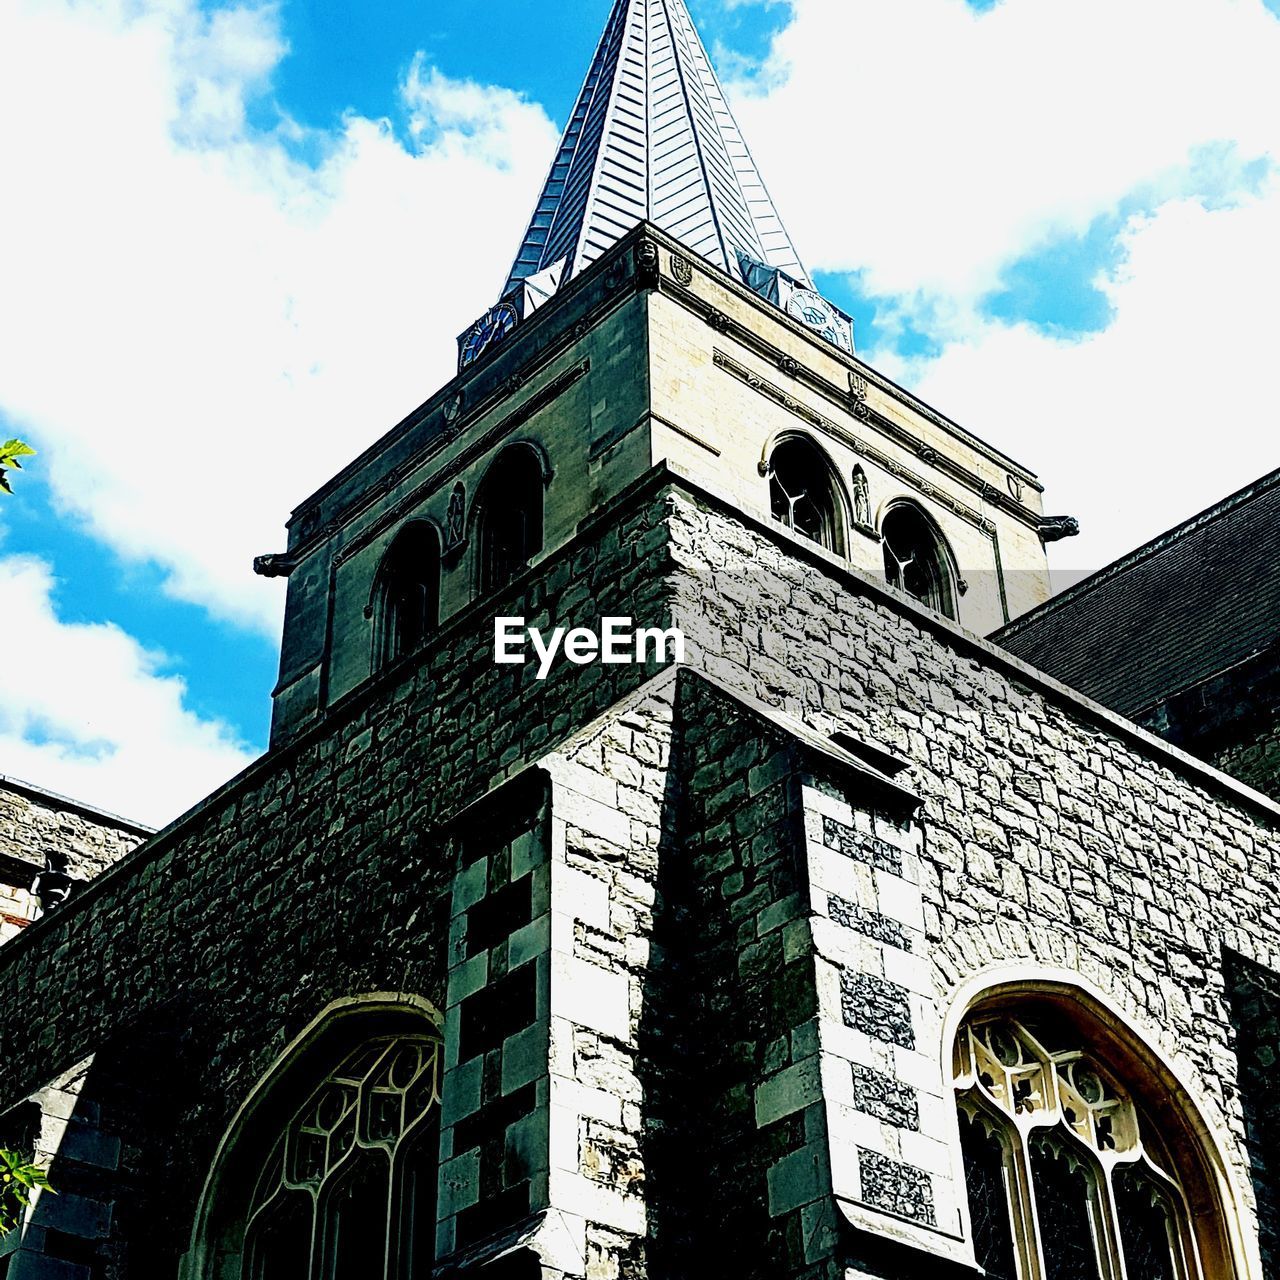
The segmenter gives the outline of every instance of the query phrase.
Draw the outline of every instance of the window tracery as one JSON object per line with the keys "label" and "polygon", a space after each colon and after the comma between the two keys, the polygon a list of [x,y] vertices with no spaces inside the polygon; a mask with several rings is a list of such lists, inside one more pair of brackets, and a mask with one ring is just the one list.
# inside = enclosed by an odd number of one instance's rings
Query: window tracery
{"label": "window tracery", "polygon": [[787,527],[838,554],[844,554],[843,525],[841,518],[841,503],[830,466],[818,447],[806,437],[794,436],[782,440],[772,451],[768,463],[771,509],[774,518]]}
{"label": "window tracery", "polygon": [[439,608],[440,554],[439,539],[432,527],[421,521],[414,521],[404,527],[392,543],[379,566],[374,593],[373,668],[375,672],[421,646],[438,623]]}
{"label": "window tracery", "polygon": [[430,1035],[386,1036],[367,1042],[348,1056],[307,1098],[272,1146],[253,1187],[244,1245],[241,1280],[402,1280],[428,1272],[434,1250],[438,1105],[441,1072],[440,1041]]}
{"label": "window tracery", "polygon": [[906,592],[930,608],[951,618],[956,618],[955,585],[950,556],[941,535],[921,510],[911,502],[898,502],[890,507],[882,520],[881,531],[886,579],[890,585]]}
{"label": "window tracery", "polygon": [[961,1029],[955,1047],[960,1133],[973,1241],[978,1262],[994,1280],[1204,1280],[1186,1194],[1169,1150],[1123,1083],[1089,1051],[1072,1025],[1050,1011],[1030,1010],[1013,1017],[1005,1013],[972,1017]]}
{"label": "window tracery", "polygon": [[478,497],[478,576],[481,595],[500,589],[524,570],[543,546],[543,473],[538,455],[529,446],[517,445],[506,449],[497,457],[484,477]]}

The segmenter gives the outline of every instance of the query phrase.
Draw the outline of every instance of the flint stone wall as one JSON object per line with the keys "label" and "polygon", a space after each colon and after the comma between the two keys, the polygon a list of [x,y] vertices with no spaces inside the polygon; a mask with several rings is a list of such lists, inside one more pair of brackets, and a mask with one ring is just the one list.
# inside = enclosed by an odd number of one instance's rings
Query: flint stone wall
{"label": "flint stone wall", "polygon": [[[428,648],[338,707],[323,726],[270,757],[0,955],[0,1110],[92,1058],[88,1094],[116,1098],[145,1044],[148,1072],[168,1087],[103,1108],[102,1132],[121,1141],[116,1170],[95,1169],[75,1223],[50,1221],[103,1276],[173,1274],[214,1147],[232,1113],[291,1037],[333,998],[376,990],[416,992],[446,1010],[446,1112],[441,1244],[461,1247],[546,1196],[583,1224],[582,1242],[533,1274],[631,1280],[670,1273],[662,1252],[733,1230],[744,1275],[909,1274],[921,1251],[962,1260],[941,1032],[962,986],[999,966],[1051,967],[1078,972],[1164,1053],[1191,1087],[1249,1205],[1251,1162],[1234,1017],[1222,956],[1226,946],[1266,975],[1280,968],[1275,808],[1071,698],[780,529],[734,516],[711,495],[659,473],[500,599],[456,621]],[[653,672],[637,667],[559,666],[548,680],[492,663],[492,615],[524,613],[533,625],[592,625],[605,613],[686,629],[689,661],[723,690],[719,698],[676,702],[670,749],[656,712],[636,720],[624,703]],[[760,727],[774,713],[796,722],[791,737],[849,731],[904,758],[922,807],[906,826],[800,767],[783,734]],[[552,777],[549,842],[495,844],[462,861],[446,828],[453,815],[532,763]],[[546,969],[531,1005],[462,1049],[464,1027],[493,1027],[489,1009],[462,1011],[532,957]],[[725,1176],[700,1220],[679,1190],[703,1183],[689,1156],[714,1141]],[[730,705],[736,694],[761,707],[752,727]],[[626,1001],[581,999],[587,979]],[[910,1252],[888,1255],[865,1246],[881,1237]],[[508,893],[528,871],[529,900]],[[484,1201],[509,1195],[497,1219]]]}

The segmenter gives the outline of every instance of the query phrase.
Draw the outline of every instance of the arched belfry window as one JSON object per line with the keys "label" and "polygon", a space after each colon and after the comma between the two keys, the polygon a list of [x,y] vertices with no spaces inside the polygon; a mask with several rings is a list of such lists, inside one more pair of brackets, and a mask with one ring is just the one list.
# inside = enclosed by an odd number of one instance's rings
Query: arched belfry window
{"label": "arched belfry window", "polygon": [[412,521],[400,531],[385,554],[377,572],[373,596],[373,667],[374,671],[421,646],[438,622],[440,570],[440,542],[435,528],[423,521]]}
{"label": "arched belfry window", "polygon": [[481,484],[476,499],[478,586],[481,595],[500,589],[522,572],[543,546],[543,510],[544,472],[543,459],[533,447],[517,443],[503,450],[492,463]]}
{"label": "arched belfry window", "polygon": [[961,1146],[976,1259],[991,1280],[1205,1280],[1204,1257],[1192,1223],[1211,1216],[1183,1180],[1186,1175],[1164,1130],[1143,1107],[1138,1087],[1104,1062],[1103,1046],[1095,1046],[1057,1006],[1030,1004],[973,1015],[961,1028],[954,1050]]}
{"label": "arched belfry window", "polygon": [[950,553],[940,532],[920,508],[911,502],[896,502],[886,512],[881,523],[882,545],[886,578],[889,584],[913,596],[927,606],[953,619],[957,617],[956,584]]}
{"label": "arched belfry window", "polygon": [[787,436],[776,445],[769,457],[767,472],[769,478],[771,509],[774,518],[789,528],[838,554],[845,554],[844,504],[832,466],[820,448],[806,436]]}
{"label": "arched belfry window", "polygon": [[439,1089],[442,1065],[440,1040],[431,1034],[402,1034],[373,1038],[343,1057],[309,1093],[274,1138],[261,1145],[267,1153],[253,1172],[238,1280],[404,1280],[429,1274],[434,1254]]}

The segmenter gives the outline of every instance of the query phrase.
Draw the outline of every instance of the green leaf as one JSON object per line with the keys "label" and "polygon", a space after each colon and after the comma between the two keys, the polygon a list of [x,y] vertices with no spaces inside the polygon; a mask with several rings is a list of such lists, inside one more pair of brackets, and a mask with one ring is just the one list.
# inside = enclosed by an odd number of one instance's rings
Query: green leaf
{"label": "green leaf", "polygon": [[18,438],[11,438],[0,446],[0,456],[15,458],[25,456],[34,456],[37,451]]}

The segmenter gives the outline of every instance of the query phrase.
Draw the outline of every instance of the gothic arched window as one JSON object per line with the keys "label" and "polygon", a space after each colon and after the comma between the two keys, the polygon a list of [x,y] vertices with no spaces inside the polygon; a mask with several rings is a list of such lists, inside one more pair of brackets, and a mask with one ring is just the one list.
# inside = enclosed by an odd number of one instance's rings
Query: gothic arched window
{"label": "gothic arched window", "polygon": [[1010,1012],[988,1012],[973,1016],[962,1026],[955,1046],[960,1135],[976,1259],[991,1280],[1204,1280],[1187,1192],[1168,1142],[1122,1080],[1096,1056],[1072,1021],[1054,1006],[1026,1005]]}
{"label": "gothic arched window", "polygon": [[541,458],[531,446],[517,444],[502,451],[491,465],[482,482],[477,497],[477,547],[479,592],[485,594],[500,589],[518,575],[543,547],[543,498],[544,476]]}
{"label": "gothic arched window", "polygon": [[930,608],[953,619],[957,616],[955,579],[949,551],[941,534],[921,509],[912,502],[898,502],[891,506],[882,519],[881,528],[885,573],[889,584],[906,592]]}
{"label": "gothic arched window", "polygon": [[434,1252],[439,1091],[442,1068],[439,1039],[427,1033],[373,1038],[348,1055],[297,1108],[259,1166],[248,1207],[239,1280],[403,1280],[429,1274]]}
{"label": "gothic arched window", "polygon": [[401,530],[384,556],[377,573],[374,590],[373,671],[377,671],[396,659],[417,649],[438,624],[440,568],[440,544],[435,528],[422,521],[413,521]]}
{"label": "gothic arched window", "polygon": [[843,505],[833,470],[825,455],[813,441],[803,436],[789,436],[780,441],[772,451],[768,463],[771,509],[774,518],[789,528],[838,554],[845,554]]}

